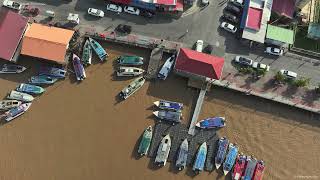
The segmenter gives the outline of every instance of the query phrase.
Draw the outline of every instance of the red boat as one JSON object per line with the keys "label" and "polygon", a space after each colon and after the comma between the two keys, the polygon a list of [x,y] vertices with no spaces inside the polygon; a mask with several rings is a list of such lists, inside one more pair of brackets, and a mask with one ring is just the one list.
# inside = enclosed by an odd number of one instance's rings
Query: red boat
{"label": "red boat", "polygon": [[252,180],[262,180],[265,167],[264,162],[261,160],[259,160],[256,166]]}
{"label": "red boat", "polygon": [[246,156],[244,155],[238,155],[234,168],[233,174],[232,175],[232,179],[235,180],[240,180],[244,174],[246,166]]}

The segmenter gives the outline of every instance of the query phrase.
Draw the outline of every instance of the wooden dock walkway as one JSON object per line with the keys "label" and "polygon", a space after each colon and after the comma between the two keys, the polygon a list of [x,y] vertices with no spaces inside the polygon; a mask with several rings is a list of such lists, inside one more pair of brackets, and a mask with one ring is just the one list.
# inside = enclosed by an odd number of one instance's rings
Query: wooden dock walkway
{"label": "wooden dock walkway", "polygon": [[202,106],[206,92],[206,88],[202,88],[199,93],[199,94],[196,105],[194,111],[191,122],[190,123],[188,134],[193,135],[195,134],[195,127],[197,120],[198,122],[198,117],[201,111]]}
{"label": "wooden dock walkway", "polygon": [[156,47],[158,48],[154,48],[151,53],[148,67],[147,71],[147,75],[146,78],[151,79],[155,79],[157,76],[158,70],[159,72],[160,62],[161,61],[163,54],[163,48]]}

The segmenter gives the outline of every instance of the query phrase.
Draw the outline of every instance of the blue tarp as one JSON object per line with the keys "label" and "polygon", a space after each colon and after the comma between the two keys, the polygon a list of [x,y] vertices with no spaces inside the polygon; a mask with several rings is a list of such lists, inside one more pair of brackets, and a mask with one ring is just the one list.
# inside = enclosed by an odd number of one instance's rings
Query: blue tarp
{"label": "blue tarp", "polygon": [[242,17],[240,25],[240,28],[244,29],[246,25],[247,15],[248,17],[248,12],[249,8],[250,0],[245,0],[244,3],[244,5]]}
{"label": "blue tarp", "polygon": [[137,7],[144,8],[142,9],[152,10],[152,11],[156,10],[156,7],[154,3],[150,3],[144,2],[140,0],[132,0],[130,4],[131,5]]}

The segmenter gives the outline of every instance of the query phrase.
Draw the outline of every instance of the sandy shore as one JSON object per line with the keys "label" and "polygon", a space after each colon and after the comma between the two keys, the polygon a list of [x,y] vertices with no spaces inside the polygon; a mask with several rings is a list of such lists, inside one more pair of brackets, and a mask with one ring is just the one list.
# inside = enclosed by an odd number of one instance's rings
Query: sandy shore
{"label": "sandy shore", "polygon": [[[177,174],[172,172],[170,164],[163,168],[156,170],[149,168],[154,160],[144,157],[138,160],[134,158],[134,147],[145,127],[154,124],[153,109],[152,104],[154,100],[165,99],[183,102],[186,107],[183,112],[185,117],[184,123],[188,123],[191,108],[194,104],[196,96],[196,90],[186,87],[187,81],[172,74],[165,82],[148,82],[135,94],[124,102],[118,101],[117,94],[133,79],[117,78],[113,75],[115,64],[111,61],[125,49],[120,46],[116,46],[110,49],[111,44],[105,44],[111,56],[108,62],[94,64],[87,68],[87,79],[80,83],[75,82],[73,75],[47,88],[45,94],[38,97],[26,114],[15,120],[0,127],[0,159],[1,179],[20,180],[41,180],[45,179],[60,180],[65,179],[90,180],[110,179],[114,180],[127,179],[191,179],[187,170]],[[314,117],[307,113],[281,105],[258,99],[222,89],[215,88],[207,94],[200,118],[211,116],[227,116],[227,126],[219,132],[219,136],[226,136],[233,142],[238,143],[241,152],[254,155],[266,162],[267,167],[264,179],[293,179],[299,176],[319,176],[320,158],[318,154],[320,147],[320,122]],[[0,95],[3,97],[20,82],[24,82],[37,71],[33,68],[22,75],[0,76]],[[211,173],[205,172],[195,177],[197,179],[225,179],[215,171]],[[133,48],[125,48],[126,52],[148,57],[150,52]],[[37,67],[39,62],[26,59],[20,59],[21,64],[31,67]]]}

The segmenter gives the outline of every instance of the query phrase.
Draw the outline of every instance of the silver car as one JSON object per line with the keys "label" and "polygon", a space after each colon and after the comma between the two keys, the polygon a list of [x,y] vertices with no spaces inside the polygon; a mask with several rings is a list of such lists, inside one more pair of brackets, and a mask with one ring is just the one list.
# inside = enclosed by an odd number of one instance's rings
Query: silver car
{"label": "silver car", "polygon": [[135,15],[139,15],[140,14],[140,10],[137,8],[130,6],[125,6],[124,8],[124,12]]}
{"label": "silver car", "polygon": [[112,4],[108,4],[107,6],[107,10],[109,11],[118,12],[116,13],[121,13],[122,11],[122,7],[118,5]]}
{"label": "silver car", "polygon": [[220,26],[222,28],[227,31],[232,33],[236,33],[237,29],[234,25],[231,24],[226,22],[222,22]]}

